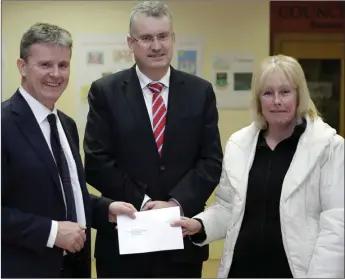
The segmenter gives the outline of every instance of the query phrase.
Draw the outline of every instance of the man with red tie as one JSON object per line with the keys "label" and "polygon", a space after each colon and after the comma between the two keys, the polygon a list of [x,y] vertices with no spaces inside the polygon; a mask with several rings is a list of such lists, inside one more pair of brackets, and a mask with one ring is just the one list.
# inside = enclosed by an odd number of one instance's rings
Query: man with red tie
{"label": "man with red tie", "polygon": [[[209,82],[193,75],[179,71],[170,66],[175,38],[170,11],[166,5],[157,1],[140,2],[132,11],[129,25],[128,46],[134,55],[136,63],[132,68],[106,76],[92,83],[88,97],[90,108],[87,120],[84,143],[86,177],[88,183],[100,191],[104,197],[132,203],[139,210],[149,210],[175,206],[180,206],[181,214],[190,218],[203,210],[206,202],[218,183],[221,175],[222,153],[218,127],[218,115],[215,96],[212,86]],[[109,223],[109,227],[98,230],[95,251],[97,273],[98,277],[161,277],[178,277],[201,278],[202,264],[208,257],[208,247],[197,247],[186,237],[183,250],[168,251],[130,255],[119,255],[118,240],[113,224]]]}

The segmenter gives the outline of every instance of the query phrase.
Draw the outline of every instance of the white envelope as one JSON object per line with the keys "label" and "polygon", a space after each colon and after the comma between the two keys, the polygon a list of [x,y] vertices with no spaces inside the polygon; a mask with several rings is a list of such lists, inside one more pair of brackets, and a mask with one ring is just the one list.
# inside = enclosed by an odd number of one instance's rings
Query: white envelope
{"label": "white envelope", "polygon": [[168,250],[173,250],[184,249],[183,236],[181,227],[172,227],[170,222],[180,219],[180,208],[178,206],[167,208],[137,212],[136,213],[136,219],[132,219],[126,215],[117,216],[117,222],[120,254],[132,254]]}

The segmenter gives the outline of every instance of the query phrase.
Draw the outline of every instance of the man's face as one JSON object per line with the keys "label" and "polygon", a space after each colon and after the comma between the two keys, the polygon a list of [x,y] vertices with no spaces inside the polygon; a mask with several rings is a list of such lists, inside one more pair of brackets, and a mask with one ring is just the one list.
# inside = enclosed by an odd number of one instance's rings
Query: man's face
{"label": "man's face", "polygon": [[174,35],[171,22],[168,17],[148,17],[144,15],[140,15],[135,21],[133,27],[133,34],[127,37],[127,41],[130,48],[134,55],[137,64],[145,70],[150,70],[165,69],[169,67],[173,55]]}
{"label": "man's face", "polygon": [[66,46],[47,44],[35,44],[30,47],[29,56],[26,61],[20,58],[17,61],[18,68],[22,77],[22,86],[26,91],[41,103],[50,109],[53,109],[55,104],[66,88],[69,80],[70,70],[71,48]]}

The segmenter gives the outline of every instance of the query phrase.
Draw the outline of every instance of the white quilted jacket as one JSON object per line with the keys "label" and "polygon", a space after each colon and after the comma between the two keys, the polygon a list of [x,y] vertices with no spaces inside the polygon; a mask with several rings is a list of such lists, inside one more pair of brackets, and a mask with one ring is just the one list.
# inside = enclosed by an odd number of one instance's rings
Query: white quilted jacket
{"label": "white quilted jacket", "polygon": [[[313,121],[307,118],[307,128],[300,138],[295,155],[283,183],[280,205],[280,218],[284,246],[292,273],[295,278],[319,277],[328,278],[344,278],[344,140],[341,136],[337,135],[335,130],[319,119]],[[204,245],[216,240],[225,239],[224,249],[218,274],[218,278],[226,278],[230,269],[235,245],[243,218],[245,205],[248,176],[254,157],[259,130],[253,124],[233,134],[227,142],[223,163],[223,169],[219,187],[216,192],[216,203],[195,217],[203,220],[207,237],[206,241],[198,245]]]}

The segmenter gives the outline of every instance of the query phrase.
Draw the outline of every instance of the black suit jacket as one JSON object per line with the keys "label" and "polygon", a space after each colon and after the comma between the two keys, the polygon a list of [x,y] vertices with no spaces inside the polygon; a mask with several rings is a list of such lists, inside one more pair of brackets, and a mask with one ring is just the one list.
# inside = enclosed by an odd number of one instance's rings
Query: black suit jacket
{"label": "black suit jacket", "polygon": [[[46,247],[47,242],[51,227],[51,220],[61,221],[65,220],[65,208],[57,168],[51,153],[39,126],[29,106],[18,90],[10,99],[2,103],[1,133],[2,143],[1,149],[2,169],[1,173],[2,179],[1,188],[2,192],[1,201],[1,238],[2,242],[1,249],[1,277],[60,277],[60,271],[62,264],[63,250],[55,246],[51,248]],[[107,222],[110,200],[89,195],[86,186],[83,167],[79,152],[79,142],[76,123],[69,117],[58,110],[58,115],[63,127],[76,163],[79,180],[82,192],[87,223],[87,240],[83,250],[75,255],[75,277],[91,277],[90,229],[90,224],[97,228]]]}
{"label": "black suit jacket", "polygon": [[[144,198],[145,193],[154,200],[160,200],[167,201],[172,198],[176,199],[182,206],[185,216],[191,217],[204,210],[205,203],[217,185],[221,176],[222,152],[218,127],[218,116],[215,95],[210,83],[198,77],[171,68],[171,72],[166,125],[163,147],[162,158],[158,154],[147,110],[138,78],[134,67],[102,78],[92,83],[89,94],[89,102],[90,108],[87,121],[84,143],[86,179],[88,183],[100,191],[104,197],[122,200],[131,203],[139,210]],[[118,253],[118,240],[113,227],[109,225],[107,229],[98,230],[95,254],[96,258],[114,258]],[[208,258],[208,247],[198,247],[193,245],[189,239],[185,237],[185,250],[158,253],[161,258],[165,256],[170,257],[173,261],[192,262],[200,262]],[[143,255],[140,260],[150,259],[147,255]]]}

